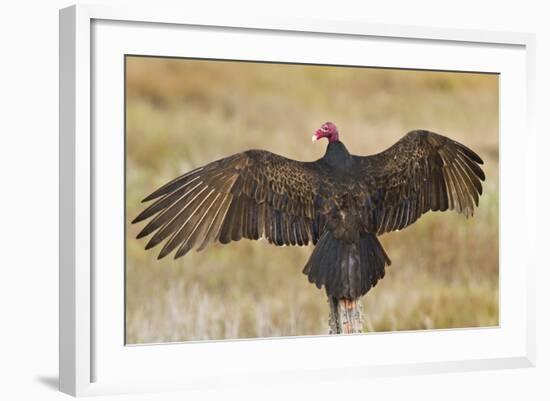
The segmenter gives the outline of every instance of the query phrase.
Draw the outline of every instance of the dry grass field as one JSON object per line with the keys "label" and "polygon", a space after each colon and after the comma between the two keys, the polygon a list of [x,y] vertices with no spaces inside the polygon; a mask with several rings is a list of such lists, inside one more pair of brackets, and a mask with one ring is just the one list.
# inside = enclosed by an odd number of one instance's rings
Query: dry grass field
{"label": "dry grass field", "polygon": [[474,149],[485,161],[484,170],[487,176],[479,206],[473,218],[467,219],[455,213],[428,213],[413,225],[399,232],[382,235],[381,240],[392,261],[384,279],[363,298],[365,329],[369,331],[414,330],[498,325],[499,321],[499,236],[498,79],[497,75],[206,61],[134,57],[126,59],[126,175],[127,236],[126,241],[126,343],[138,343],[327,334],[328,307],[325,293],[309,283],[301,271],[313,247],[275,247],[264,241],[242,241],[225,245],[211,245],[201,252],[192,251],[181,259],[156,259],[159,249],[144,251],[146,239],[134,239],[143,225],[131,225],[131,220],[144,208],[141,199],[166,182],[193,168],[222,157],[251,148],[264,149],[300,160],[314,160],[324,155],[326,140],[311,144],[311,134],[326,120],[334,121],[339,128],[341,138],[352,153],[365,155],[382,151],[411,129],[425,128],[451,137]]}

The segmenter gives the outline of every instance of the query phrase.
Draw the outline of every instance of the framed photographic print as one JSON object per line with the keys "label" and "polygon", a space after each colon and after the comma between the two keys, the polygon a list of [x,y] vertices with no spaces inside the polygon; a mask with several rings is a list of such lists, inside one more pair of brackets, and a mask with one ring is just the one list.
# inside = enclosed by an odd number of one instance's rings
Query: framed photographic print
{"label": "framed photographic print", "polygon": [[239,20],[145,10],[76,5],[60,12],[60,180],[61,184],[60,323],[60,388],[66,393],[81,395],[310,380],[529,366],[534,363],[534,317],[530,226],[535,214],[527,189],[535,186],[531,124],[534,38],[530,35],[366,24],[252,18]]}

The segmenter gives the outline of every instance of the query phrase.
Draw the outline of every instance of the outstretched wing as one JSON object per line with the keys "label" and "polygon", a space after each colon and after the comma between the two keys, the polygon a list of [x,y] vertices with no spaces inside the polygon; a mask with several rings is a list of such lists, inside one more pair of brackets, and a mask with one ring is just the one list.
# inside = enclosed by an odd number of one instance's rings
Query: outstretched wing
{"label": "outstretched wing", "polygon": [[225,243],[243,238],[254,239],[267,238],[269,242],[278,245],[306,245],[311,241],[315,244],[324,225],[324,217],[319,207],[323,202],[319,193],[321,177],[316,162],[301,162],[288,159],[266,151],[250,150],[213,162],[189,172],[166,184],[145,198],[144,202],[157,200],[134,219],[133,224],[153,217],[138,235],[138,239],[154,233],[145,248],[151,248],[166,240],[159,254],[160,259],[178,248],[174,258],[182,256],[193,248],[202,249],[209,243],[217,241]]}
{"label": "outstretched wing", "polygon": [[481,182],[486,178],[480,166],[484,162],[474,151],[451,139],[435,133],[423,130],[416,130],[410,132],[387,150],[375,155],[364,157],[356,157],[355,161],[360,167],[362,176],[366,177],[370,198],[364,210],[366,220],[377,234],[401,229],[413,223],[423,214],[430,210],[437,211],[454,210],[466,216],[471,216],[482,192]]}

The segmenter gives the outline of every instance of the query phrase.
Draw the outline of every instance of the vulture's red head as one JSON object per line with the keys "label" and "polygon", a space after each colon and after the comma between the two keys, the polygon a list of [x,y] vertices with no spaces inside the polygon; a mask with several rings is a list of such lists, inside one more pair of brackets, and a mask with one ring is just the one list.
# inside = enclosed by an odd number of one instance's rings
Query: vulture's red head
{"label": "vulture's red head", "polygon": [[320,127],[312,137],[313,142],[322,138],[327,138],[329,142],[333,142],[339,140],[338,130],[334,123],[330,122],[326,122]]}

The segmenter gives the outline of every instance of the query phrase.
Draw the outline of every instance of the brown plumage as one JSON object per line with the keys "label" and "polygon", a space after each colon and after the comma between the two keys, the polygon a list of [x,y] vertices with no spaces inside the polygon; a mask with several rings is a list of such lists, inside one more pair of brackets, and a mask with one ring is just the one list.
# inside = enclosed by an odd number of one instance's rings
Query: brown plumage
{"label": "brown plumage", "polygon": [[406,228],[429,210],[454,210],[466,216],[471,216],[482,192],[481,182],[486,178],[479,165],[483,163],[482,159],[467,147],[446,137],[424,130],[411,131],[398,142],[381,153],[366,157],[351,155],[338,139],[338,131],[333,123],[325,123],[317,132],[313,139],[329,138],[326,154],[315,162],[296,161],[262,150],[249,150],[208,164],[191,171],[166,184],[145,198],[144,202],[156,200],[136,217],[133,223],[152,218],[137,236],[141,238],[152,234],[146,250],[162,243],[159,259],[174,251],[177,259],[192,249],[201,250],[209,243],[265,238],[274,245],[316,245],[303,271],[319,288],[324,285],[328,295],[339,298],[355,298],[366,293],[385,273],[385,266],[391,263],[376,236],[382,233]]}

